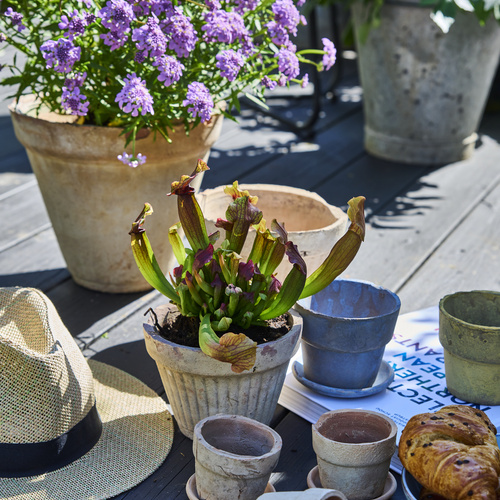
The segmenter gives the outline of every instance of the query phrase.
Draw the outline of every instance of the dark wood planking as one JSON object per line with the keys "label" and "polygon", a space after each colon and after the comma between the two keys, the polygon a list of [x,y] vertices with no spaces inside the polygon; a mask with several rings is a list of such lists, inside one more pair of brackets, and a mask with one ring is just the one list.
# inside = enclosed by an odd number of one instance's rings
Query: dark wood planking
{"label": "dark wood planking", "polygon": [[497,183],[492,185],[490,192],[475,205],[470,213],[461,221],[453,232],[429,257],[405,285],[401,289],[399,293],[402,299],[411,304],[416,309],[438,304],[440,299],[447,294],[462,290],[480,289],[500,291],[500,183],[497,179]]}

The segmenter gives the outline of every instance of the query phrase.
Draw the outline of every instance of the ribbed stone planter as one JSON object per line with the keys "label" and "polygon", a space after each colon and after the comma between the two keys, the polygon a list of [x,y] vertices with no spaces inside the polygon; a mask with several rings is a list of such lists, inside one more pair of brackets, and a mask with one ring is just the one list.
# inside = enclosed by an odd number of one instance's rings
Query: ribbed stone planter
{"label": "ribbed stone planter", "polygon": [[[239,374],[232,372],[230,364],[217,361],[203,353],[200,348],[187,347],[173,343],[161,337],[151,321],[143,325],[147,351],[156,362],[163,384],[175,418],[182,433],[192,439],[194,426],[202,419],[219,413],[241,415],[254,419],[268,425],[274,412],[284,381],[289,361],[298,349],[302,328],[302,318],[295,312],[290,310],[289,319],[291,330],[278,340],[258,345],[255,366],[249,371],[245,371]],[[161,326],[165,317],[175,306],[168,304],[154,310]]]}
{"label": "ribbed stone planter", "polygon": [[[288,239],[295,244],[305,261],[307,266],[308,275],[312,274],[324,261],[334,244],[347,230],[348,218],[346,213],[338,207],[329,204],[317,194],[303,189],[280,185],[258,184],[241,184],[240,189],[249,191],[251,195],[258,197],[257,207],[263,212],[263,216],[269,228],[274,218],[279,222],[285,222],[285,227],[288,233]],[[217,230],[215,223],[218,218],[224,218],[227,206],[231,199],[224,191],[224,186],[201,191],[197,197],[206,219],[208,233]],[[286,257],[278,267],[276,271],[278,279],[283,281],[292,267]],[[251,229],[241,253],[244,259],[249,255],[253,244],[255,231]]]}
{"label": "ribbed stone planter", "polygon": [[374,156],[407,164],[436,165],[449,163],[465,159],[473,153],[477,138],[477,130],[495,73],[500,53],[500,27],[494,18],[481,27],[474,13],[459,13],[447,34],[443,33],[430,17],[432,6],[422,6],[418,0],[385,0],[380,11],[380,27],[371,30],[365,43],[359,39],[360,28],[366,17],[367,9],[372,5],[354,1],[352,11],[357,43],[359,72],[363,91],[363,105],[365,121],[364,136],[365,149]]}
{"label": "ribbed stone planter", "polygon": [[439,306],[439,338],[444,350],[445,372],[448,391],[466,402],[488,405],[500,405],[500,293],[492,291],[470,291],[451,294],[441,299]]}
{"label": "ribbed stone planter", "polygon": [[[168,143],[158,133],[155,141],[148,131],[139,132],[135,150],[147,156],[147,163],[135,169],[122,164],[116,157],[124,151],[124,139],[119,128],[78,125],[72,123],[77,117],[45,112],[38,117],[34,116],[32,96],[25,96],[16,104],[9,106],[16,135],[26,149],[33,170],[35,174],[56,236],[69,271],[76,283],[97,291],[117,293],[143,291],[151,288],[139,271],[133,257],[128,230],[146,202],[151,203],[156,214],[147,221],[148,236],[155,250],[155,256],[165,274],[177,264],[167,238],[168,228],[178,220],[176,199],[166,196],[172,182],[193,171],[199,158],[208,159],[210,149],[220,135],[222,124],[222,115],[213,118],[210,124],[197,126],[187,137],[182,124],[171,133],[172,143]],[[196,189],[200,187],[202,176],[198,176],[191,185]]]}

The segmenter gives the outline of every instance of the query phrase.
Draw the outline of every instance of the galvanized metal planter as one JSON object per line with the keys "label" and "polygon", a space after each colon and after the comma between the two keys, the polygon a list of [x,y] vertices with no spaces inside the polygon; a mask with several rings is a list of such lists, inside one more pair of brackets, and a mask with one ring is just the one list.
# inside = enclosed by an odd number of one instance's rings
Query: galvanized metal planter
{"label": "galvanized metal planter", "polygon": [[380,10],[381,20],[378,29],[371,29],[365,44],[359,39],[360,27],[367,14],[367,7],[361,2],[355,2],[352,9],[355,31],[357,35],[358,63],[363,93],[363,103],[365,122],[365,149],[374,156],[407,164],[439,165],[462,160],[473,154],[477,138],[477,130],[500,56],[500,27],[494,18],[481,27],[474,14],[458,14],[447,35],[430,19],[432,7],[422,7],[417,0],[386,0]]}
{"label": "galvanized metal planter", "polygon": [[[204,354],[200,348],[187,347],[170,342],[159,335],[154,325],[150,322],[143,325],[146,345],[149,354],[156,362],[174,416],[182,433],[192,440],[194,427],[201,419],[220,413],[241,415],[254,419],[267,425],[271,421],[284,381],[290,359],[298,349],[302,328],[302,318],[295,312],[291,310],[289,319],[292,329],[278,340],[258,345],[256,363],[252,369],[239,374],[232,372],[230,364],[218,361]],[[176,307],[170,304],[155,309],[159,324],[162,324],[167,313]]]}
{"label": "galvanized metal planter", "polygon": [[444,349],[445,371],[447,387],[448,391],[466,402],[490,405],[500,405],[500,292],[486,291],[471,291],[469,292],[459,292],[443,297],[439,305],[439,339]]}

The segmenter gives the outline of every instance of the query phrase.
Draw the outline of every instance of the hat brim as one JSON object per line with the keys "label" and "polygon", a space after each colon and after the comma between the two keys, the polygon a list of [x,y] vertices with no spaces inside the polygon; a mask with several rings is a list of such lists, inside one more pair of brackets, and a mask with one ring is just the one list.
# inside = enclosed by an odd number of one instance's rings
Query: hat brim
{"label": "hat brim", "polygon": [[60,469],[43,475],[20,478],[0,478],[0,497],[8,499],[12,497],[18,500],[96,500],[110,498],[135,486],[152,474],[163,462],[171,449],[174,429],[172,417],[164,400],[142,382],[124,371],[100,362],[89,360],[89,365],[93,374],[97,408],[103,424],[103,430],[100,440],[89,452],[72,463]]}

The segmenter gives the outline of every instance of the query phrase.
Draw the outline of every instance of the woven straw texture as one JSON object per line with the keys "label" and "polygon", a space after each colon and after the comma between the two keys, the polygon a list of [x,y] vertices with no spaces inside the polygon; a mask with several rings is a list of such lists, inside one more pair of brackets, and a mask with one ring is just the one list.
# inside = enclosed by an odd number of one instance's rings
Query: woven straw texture
{"label": "woven straw texture", "polygon": [[62,469],[43,475],[26,478],[0,478],[0,498],[22,500],[94,500],[110,498],[137,485],[149,476],[161,465],[171,449],[173,438],[173,421],[166,404],[155,392],[127,373],[105,364],[89,360],[94,377],[97,408],[103,422],[103,433],[99,442],[86,455]]}
{"label": "woven straw texture", "polygon": [[156,393],[136,378],[117,368],[91,360],[87,363],[73,339],[63,324],[50,300],[37,290],[17,288],[0,288],[0,442],[37,442],[44,436],[50,439],[66,431],[83,418],[95,400],[103,425],[103,431],[100,440],[87,454],[64,468],[42,475],[24,478],[0,478],[0,498],[22,500],[89,500],[110,498],[137,485],[150,475],[161,465],[171,449],[173,437],[173,421],[166,404]]}
{"label": "woven straw texture", "polygon": [[48,441],[68,431],[86,415],[94,403],[92,374],[81,352],[60,318],[54,306],[44,294],[34,289],[20,288],[0,288],[0,395],[0,443],[28,443]]}

